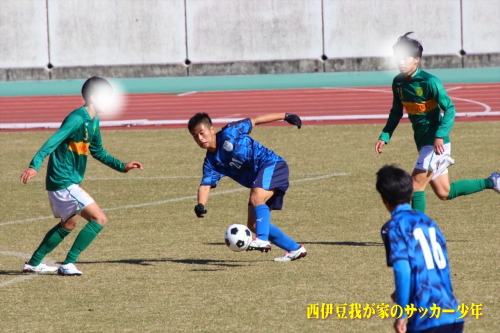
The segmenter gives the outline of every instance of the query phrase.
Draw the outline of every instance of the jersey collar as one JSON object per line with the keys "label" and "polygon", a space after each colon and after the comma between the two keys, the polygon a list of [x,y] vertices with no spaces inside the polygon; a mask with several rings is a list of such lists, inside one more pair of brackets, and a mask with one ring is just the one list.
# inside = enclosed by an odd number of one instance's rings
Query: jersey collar
{"label": "jersey collar", "polygon": [[402,204],[398,206],[391,212],[391,216],[393,216],[403,211],[413,210],[410,204]]}

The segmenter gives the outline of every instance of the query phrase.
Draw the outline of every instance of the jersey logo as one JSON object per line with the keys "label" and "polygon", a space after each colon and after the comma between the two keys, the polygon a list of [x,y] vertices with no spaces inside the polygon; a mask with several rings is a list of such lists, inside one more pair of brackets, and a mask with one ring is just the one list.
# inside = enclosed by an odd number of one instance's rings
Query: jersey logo
{"label": "jersey logo", "polygon": [[423,102],[406,102],[402,101],[402,103],[404,107],[409,115],[423,114],[433,110],[437,108],[439,106],[434,98],[432,98],[428,100]]}
{"label": "jersey logo", "polygon": [[399,87],[402,83],[403,82],[396,82],[396,83]]}
{"label": "jersey logo", "polygon": [[415,89],[417,96],[422,96],[423,94],[423,89],[420,87],[418,87]]}
{"label": "jersey logo", "polygon": [[228,141],[225,141],[223,145],[223,149],[229,152],[233,151],[234,147],[232,143]]}

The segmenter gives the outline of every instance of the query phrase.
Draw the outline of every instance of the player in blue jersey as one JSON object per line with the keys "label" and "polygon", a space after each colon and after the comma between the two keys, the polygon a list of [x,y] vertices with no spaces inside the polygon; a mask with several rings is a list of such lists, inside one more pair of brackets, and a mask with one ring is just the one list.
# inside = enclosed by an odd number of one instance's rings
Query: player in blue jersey
{"label": "player in blue jersey", "polygon": [[222,177],[227,176],[245,187],[250,188],[250,197],[248,205],[248,218],[247,225],[250,230],[256,234],[256,238],[251,242],[248,249],[268,252],[271,248],[271,242],[286,251],[285,256],[273,259],[277,261],[292,261],[305,257],[307,253],[304,247],[286,235],[278,228],[271,224],[271,210],[281,210],[284,196],[289,186],[289,170],[285,160],[253,139],[249,135],[254,126],[280,120],[284,120],[291,124],[301,127],[301,120],[297,115],[286,113],[267,114],[230,123],[220,131],[216,133],[209,115],[205,113],[197,113],[188,121],[188,128],[196,143],[202,148],[207,150],[203,168],[203,176],[198,191],[198,203],[193,210],[200,219],[208,212],[205,208],[211,188],[215,188]]}
{"label": "player in blue jersey", "polygon": [[[403,316],[395,321],[394,328],[397,333],[411,332],[430,333],[461,333],[463,329],[463,319],[457,319],[458,302],[453,294],[448,256],[446,248],[446,241],[437,224],[425,214],[412,209],[409,203],[413,192],[412,177],[404,170],[391,166],[386,165],[377,172],[376,190],[380,193],[384,204],[391,214],[391,219],[382,227],[381,232],[386,251],[387,266],[393,267],[395,282],[395,291],[392,297],[403,310]],[[417,309],[428,309],[428,315],[424,316],[417,312],[407,318],[405,309],[412,305]],[[433,309],[439,308],[440,315],[432,317]],[[451,310],[449,313],[443,310]]]}

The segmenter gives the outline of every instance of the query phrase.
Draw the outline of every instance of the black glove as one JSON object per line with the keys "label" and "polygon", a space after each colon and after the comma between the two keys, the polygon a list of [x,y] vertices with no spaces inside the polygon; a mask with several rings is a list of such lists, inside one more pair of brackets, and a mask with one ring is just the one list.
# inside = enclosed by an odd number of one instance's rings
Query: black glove
{"label": "black glove", "polygon": [[203,204],[199,203],[194,207],[194,210],[198,218],[202,218],[204,217],[203,215],[207,213],[207,211],[204,206]]}
{"label": "black glove", "polygon": [[286,113],[285,116],[284,120],[291,124],[297,126],[300,130],[302,123],[300,117],[294,114],[288,113]]}

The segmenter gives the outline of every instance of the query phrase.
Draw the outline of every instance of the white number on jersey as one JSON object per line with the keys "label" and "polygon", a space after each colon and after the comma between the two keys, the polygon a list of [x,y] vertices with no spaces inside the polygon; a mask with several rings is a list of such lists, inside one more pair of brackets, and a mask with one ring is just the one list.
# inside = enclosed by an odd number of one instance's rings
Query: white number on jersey
{"label": "white number on jersey", "polygon": [[439,269],[444,269],[446,266],[446,260],[441,247],[436,238],[436,232],[435,228],[429,228],[430,241],[432,249],[432,253],[427,240],[421,228],[416,228],[413,233],[416,240],[420,242],[420,243],[426,264],[427,269],[435,269],[434,261]]}

